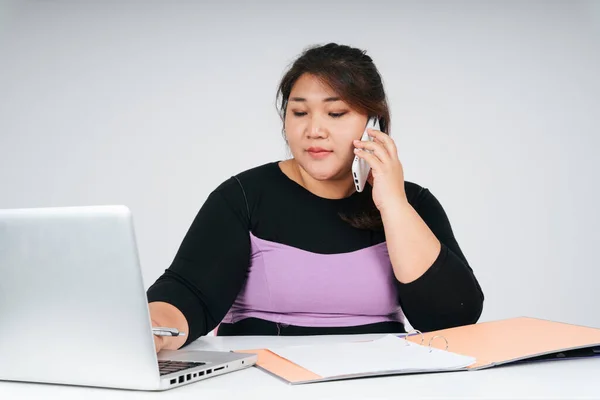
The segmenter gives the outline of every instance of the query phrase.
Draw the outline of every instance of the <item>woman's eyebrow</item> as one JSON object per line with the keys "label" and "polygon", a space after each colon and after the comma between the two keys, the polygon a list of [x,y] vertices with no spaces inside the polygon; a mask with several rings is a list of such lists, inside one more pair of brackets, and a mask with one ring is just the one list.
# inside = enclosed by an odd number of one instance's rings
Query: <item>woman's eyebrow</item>
{"label": "woman's eyebrow", "polygon": [[[332,102],[338,101],[342,100],[338,97],[329,97],[324,99],[323,98],[323,102]],[[302,97],[292,97],[288,100],[290,101],[299,102],[306,102],[306,99]]]}

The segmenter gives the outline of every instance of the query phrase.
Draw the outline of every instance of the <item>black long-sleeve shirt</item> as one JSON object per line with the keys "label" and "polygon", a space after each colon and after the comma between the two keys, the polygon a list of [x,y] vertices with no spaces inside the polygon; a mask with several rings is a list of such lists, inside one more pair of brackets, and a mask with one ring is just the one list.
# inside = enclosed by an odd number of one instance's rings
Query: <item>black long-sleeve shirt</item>
{"label": "black long-sleeve shirt", "polygon": [[440,203],[429,190],[411,182],[405,181],[405,190],[409,202],[441,242],[441,251],[431,267],[415,281],[403,285],[395,279],[388,253],[383,230],[356,229],[340,217],[340,212],[348,215],[359,211],[365,196],[372,196],[370,186],[343,199],[326,199],[313,194],[286,176],[275,161],[243,172],[225,181],[210,194],[191,225],[171,265],[148,290],[148,301],[164,301],[177,307],[186,317],[190,330],[186,344],[211,331],[219,324],[218,335],[279,334],[283,335],[403,332],[405,317],[414,328],[424,332],[477,322],[482,313],[484,295],[453,234],[448,218]]}

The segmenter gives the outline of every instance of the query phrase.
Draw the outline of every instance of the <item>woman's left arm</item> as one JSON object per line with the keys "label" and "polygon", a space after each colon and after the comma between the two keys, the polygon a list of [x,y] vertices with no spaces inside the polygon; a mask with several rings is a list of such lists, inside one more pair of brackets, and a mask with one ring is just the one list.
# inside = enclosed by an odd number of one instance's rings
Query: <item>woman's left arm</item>
{"label": "woman's left arm", "polygon": [[424,189],[414,203],[418,209],[413,208],[406,196],[403,169],[399,160],[395,143],[387,134],[371,129],[368,133],[375,138],[373,142],[355,141],[356,154],[367,161],[371,167],[371,175],[369,181],[373,187],[373,199],[382,216],[389,256],[397,279],[400,301],[403,311],[413,327],[422,331],[430,331],[473,323],[478,320],[482,312],[484,296],[479,284],[454,237],[450,223],[442,206],[428,189]]}
{"label": "woman's left arm", "polygon": [[407,202],[394,211],[390,210],[382,214],[388,250],[398,283],[400,303],[406,316],[413,327],[424,332],[469,324],[477,322],[482,312],[484,297],[482,290],[455,238],[448,218],[442,206],[428,189],[424,189],[416,202],[416,210]]}

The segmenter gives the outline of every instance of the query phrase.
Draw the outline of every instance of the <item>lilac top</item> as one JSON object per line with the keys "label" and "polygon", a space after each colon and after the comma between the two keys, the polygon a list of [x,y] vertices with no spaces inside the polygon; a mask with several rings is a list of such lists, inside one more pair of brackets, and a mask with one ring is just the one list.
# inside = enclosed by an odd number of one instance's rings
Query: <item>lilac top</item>
{"label": "lilac top", "polygon": [[364,325],[374,323],[392,321],[404,322],[404,316],[398,302],[398,298],[393,271],[385,242],[352,252],[337,254],[319,254],[282,244],[258,238],[251,233],[251,261],[247,279],[240,293],[222,322],[235,323],[245,318],[252,317],[288,325],[323,327]]}

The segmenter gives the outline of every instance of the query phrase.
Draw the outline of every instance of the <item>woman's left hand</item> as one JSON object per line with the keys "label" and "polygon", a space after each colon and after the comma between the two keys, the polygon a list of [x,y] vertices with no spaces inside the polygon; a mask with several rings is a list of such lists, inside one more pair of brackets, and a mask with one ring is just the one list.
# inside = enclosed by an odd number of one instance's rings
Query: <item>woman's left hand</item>
{"label": "woman's left hand", "polygon": [[[368,131],[369,136],[373,137],[375,141],[365,141],[355,140],[353,143],[355,147],[354,153],[359,157],[365,160],[371,168],[368,181],[373,187],[372,192],[373,200],[378,210],[382,213],[391,208],[402,206],[408,203],[404,186],[404,177],[403,168],[398,156],[396,145],[390,136],[378,130],[370,129]],[[371,153],[365,150],[371,150]]]}

